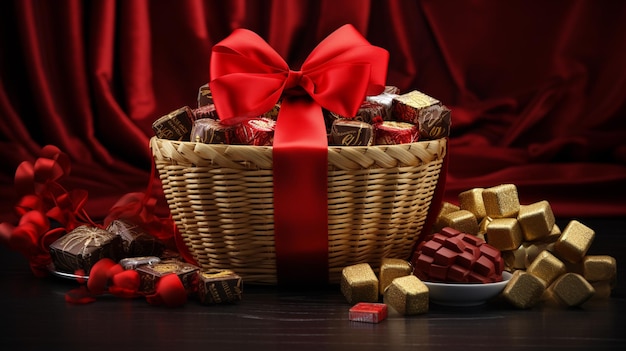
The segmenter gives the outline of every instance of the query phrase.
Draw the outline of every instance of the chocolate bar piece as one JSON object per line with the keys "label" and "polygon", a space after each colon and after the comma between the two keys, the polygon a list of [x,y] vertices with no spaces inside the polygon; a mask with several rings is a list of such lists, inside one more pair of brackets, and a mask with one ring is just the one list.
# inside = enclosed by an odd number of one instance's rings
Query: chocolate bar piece
{"label": "chocolate bar piece", "polygon": [[504,268],[504,261],[499,250],[486,243],[481,239],[471,234],[461,232],[452,228],[446,227],[439,232],[431,235],[419,244],[413,256],[414,275],[423,280],[429,281],[452,282],[483,283],[497,282],[502,280],[502,272]]}
{"label": "chocolate bar piece", "polygon": [[262,146],[271,146],[273,143],[274,133],[276,122],[268,118],[260,117],[247,120],[237,125],[234,131],[235,138],[235,143],[247,145]]}
{"label": "chocolate bar piece", "polygon": [[416,90],[414,90],[408,93],[400,95],[394,98],[392,102],[392,115],[395,120],[407,122],[414,124],[419,125],[420,119],[424,114],[433,113],[432,111],[440,108],[442,102]]}
{"label": "chocolate bar piece", "polygon": [[207,118],[203,118],[195,121],[192,128],[191,133],[190,141],[211,144],[231,144],[233,143],[235,127],[225,125],[218,120]]}
{"label": "chocolate bar piece", "polygon": [[334,112],[330,112],[330,116],[332,120],[341,119],[346,119],[362,121],[371,125],[378,117],[382,119],[385,114],[385,106],[379,103],[372,101],[364,101],[359,108],[355,116],[342,116]]}
{"label": "chocolate bar piece", "polygon": [[140,278],[140,284],[139,291],[145,294],[154,294],[158,280],[162,277],[169,274],[176,274],[180,279],[187,292],[191,294],[195,289],[195,276],[199,270],[199,267],[191,264],[176,260],[161,260],[160,262],[152,264],[137,267],[136,270],[139,274]]}
{"label": "chocolate bar piece", "polygon": [[165,246],[163,242],[149,233],[139,226],[126,220],[118,220],[113,221],[108,225],[107,230],[112,233],[119,235],[121,238],[124,257],[155,256],[159,256],[163,253]]}
{"label": "chocolate bar piece", "polygon": [[330,139],[329,143],[332,145],[341,146],[368,146],[372,145],[373,139],[373,127],[369,124],[358,120],[336,119],[332,125]]}
{"label": "chocolate bar piece", "polygon": [[197,101],[198,103],[198,107],[201,107],[206,105],[213,104],[213,99],[211,91],[208,83],[201,86],[198,91]]}
{"label": "chocolate bar piece", "polygon": [[187,105],[157,119],[152,125],[152,128],[155,134],[158,138],[172,140],[185,141],[189,140],[193,119],[194,119],[192,110]]}
{"label": "chocolate bar piece", "polygon": [[383,112],[381,116],[384,120],[392,120],[392,107],[394,98],[400,96],[396,93],[383,92],[383,93],[373,96],[367,96],[365,101],[373,102],[379,104],[383,106]]}
{"label": "chocolate bar piece", "polygon": [[390,145],[410,143],[417,142],[419,139],[419,131],[416,125],[404,122],[388,121],[384,121],[381,123],[376,123],[373,125],[375,138],[374,144],[379,145]]}
{"label": "chocolate bar piece", "polygon": [[225,303],[234,303],[240,301],[242,297],[242,278],[231,270],[211,270],[207,271],[202,271],[198,273],[198,297],[201,303],[206,305]]}
{"label": "chocolate bar piece", "polygon": [[195,122],[199,119],[208,118],[217,120],[219,118],[214,104],[209,104],[197,108],[192,110]]}
{"label": "chocolate bar piece", "polygon": [[417,119],[420,133],[420,137],[424,140],[431,140],[448,137],[450,133],[451,117],[451,111],[446,106],[434,105],[420,112]]}
{"label": "chocolate bar piece", "polygon": [[115,261],[119,260],[122,255],[122,250],[121,237],[104,229],[84,225],[76,228],[55,241],[50,246],[50,253],[55,269],[58,271],[74,274],[77,270],[82,270],[88,275],[93,265],[103,258],[109,258]]}

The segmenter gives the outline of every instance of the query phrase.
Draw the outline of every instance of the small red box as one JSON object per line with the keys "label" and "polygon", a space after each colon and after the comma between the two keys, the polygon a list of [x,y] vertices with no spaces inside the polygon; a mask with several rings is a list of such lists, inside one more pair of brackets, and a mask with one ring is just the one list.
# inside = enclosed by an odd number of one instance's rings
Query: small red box
{"label": "small red box", "polygon": [[376,303],[360,302],[353,306],[349,311],[349,320],[352,321],[370,323],[378,323],[386,319],[387,315],[387,305],[382,303]]}

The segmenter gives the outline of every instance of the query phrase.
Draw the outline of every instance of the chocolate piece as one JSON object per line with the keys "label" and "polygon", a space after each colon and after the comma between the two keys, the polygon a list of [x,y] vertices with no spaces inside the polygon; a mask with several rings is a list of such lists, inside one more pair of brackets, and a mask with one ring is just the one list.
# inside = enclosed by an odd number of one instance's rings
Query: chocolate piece
{"label": "chocolate piece", "polygon": [[385,86],[383,93],[390,94],[400,94],[400,90],[398,87],[394,86]]}
{"label": "chocolate piece", "polygon": [[379,297],[379,282],[374,272],[369,264],[365,263],[361,263],[345,267],[342,271],[342,277],[340,285],[340,289],[349,304],[355,304],[359,302],[377,302]]}
{"label": "chocolate piece", "polygon": [[541,201],[530,205],[522,206],[521,205],[517,218],[523,230],[524,240],[529,241],[541,240],[550,234],[555,224],[555,218],[548,202],[546,201]]}
{"label": "chocolate piece", "polygon": [[383,301],[402,315],[411,315],[422,314],[428,312],[429,306],[429,288],[419,279],[414,274],[394,279],[391,284],[385,291],[383,297]]}
{"label": "chocolate piece", "polygon": [[192,110],[194,118],[194,121],[205,118],[208,118],[216,120],[219,119],[215,106],[216,105],[210,104],[209,105],[205,105],[198,108]]}
{"label": "chocolate piece", "polygon": [[159,256],[163,253],[165,246],[163,242],[149,233],[139,226],[124,220],[113,220],[106,229],[110,232],[119,235],[122,240],[122,246],[125,257],[154,256]]}
{"label": "chocolate piece", "polygon": [[441,108],[441,102],[423,93],[416,90],[414,90],[408,93],[400,95],[394,98],[392,102],[392,113],[395,120],[412,123],[412,124],[419,125],[420,119],[423,115],[433,113],[432,110],[436,110]]}
{"label": "chocolate piece", "polygon": [[175,274],[178,276],[186,290],[190,294],[195,291],[196,285],[195,275],[199,269],[197,266],[177,260],[163,260],[154,264],[140,266],[135,269],[139,273],[140,279],[139,292],[149,295],[154,293],[158,280],[162,277],[169,274]]}
{"label": "chocolate piece", "polygon": [[365,101],[373,102],[383,106],[382,114],[381,116],[383,120],[392,120],[392,107],[394,98],[398,97],[399,95],[394,93],[384,92],[380,94],[373,96],[367,96]]}
{"label": "chocolate piece", "polygon": [[337,119],[332,124],[330,139],[330,144],[338,146],[370,146],[373,141],[373,130],[372,126],[364,122],[355,120]]}
{"label": "chocolate piece", "polygon": [[201,86],[198,91],[198,98],[197,96],[198,107],[207,106],[205,105],[213,104],[213,99],[211,91],[208,83]]}
{"label": "chocolate piece", "polygon": [[330,112],[330,117],[332,120],[341,119],[345,119],[361,121],[370,124],[372,124],[378,116],[382,119],[385,112],[385,107],[381,104],[376,102],[370,101],[364,101],[360,106],[355,116],[342,116],[333,112]]}
{"label": "chocolate piece", "polygon": [[349,311],[349,320],[351,321],[369,323],[378,323],[382,321],[387,318],[388,313],[386,304],[376,303],[360,302],[353,306]]}
{"label": "chocolate piece", "polygon": [[519,214],[520,205],[516,186],[513,184],[504,184],[488,188],[483,190],[483,202],[485,207],[486,215],[492,218],[515,217]]}
{"label": "chocolate piece", "polygon": [[203,118],[195,121],[191,131],[190,141],[211,144],[232,144],[234,137],[235,127],[225,125],[218,120],[207,118]]}
{"label": "chocolate piece", "polygon": [[448,137],[450,133],[451,117],[451,112],[447,107],[436,105],[426,109],[418,115],[418,121],[420,136],[421,139],[426,140],[431,140]]}
{"label": "chocolate piece", "polygon": [[419,132],[416,126],[410,123],[390,121],[384,121],[381,123],[376,123],[373,125],[375,138],[374,144],[379,145],[390,145],[410,143],[417,142],[419,139]]}
{"label": "chocolate piece", "polygon": [[570,262],[575,263],[582,260],[590,246],[595,236],[594,230],[575,220],[571,220],[568,224],[557,241],[555,242],[554,251],[557,256]]}
{"label": "chocolate piece", "polygon": [[273,144],[274,132],[276,122],[274,120],[267,118],[260,117],[247,120],[237,125],[234,132],[235,138],[234,137],[236,143],[247,145],[262,146],[270,146]]}
{"label": "chocolate piece", "polygon": [[152,124],[152,128],[155,134],[158,138],[172,140],[185,141],[189,140],[189,138],[192,126],[193,117],[193,113],[187,105],[181,108],[171,112],[168,114],[159,118]]}
{"label": "chocolate piece", "polygon": [[380,268],[379,277],[379,293],[382,294],[395,278],[409,275],[412,273],[413,269],[409,262],[402,259],[388,258],[383,258]]}
{"label": "chocolate piece", "polygon": [[122,250],[121,237],[104,229],[83,225],[76,228],[53,242],[50,246],[50,253],[55,269],[59,271],[73,274],[80,269],[88,275],[93,265],[103,258],[109,258],[115,261],[119,260],[122,255]]}
{"label": "chocolate piece", "polygon": [[198,275],[198,298],[202,304],[207,304],[234,303],[240,301],[242,297],[242,278],[230,270],[210,270],[208,271],[201,271]]}

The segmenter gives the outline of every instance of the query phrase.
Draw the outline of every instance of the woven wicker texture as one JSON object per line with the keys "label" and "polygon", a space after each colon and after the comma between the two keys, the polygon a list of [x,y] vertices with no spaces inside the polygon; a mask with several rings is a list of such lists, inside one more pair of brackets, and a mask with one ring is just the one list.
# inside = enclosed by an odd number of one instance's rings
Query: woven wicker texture
{"label": "woven wicker texture", "polygon": [[[216,145],[166,140],[153,137],[150,144],[170,211],[188,249],[203,269],[214,268],[235,270],[248,283],[277,284],[274,246],[273,213],[272,147],[233,145]],[[366,262],[377,268],[383,257],[408,259],[425,223],[446,151],[446,139],[388,146],[352,147],[328,147],[329,283],[340,282],[342,268],[349,265]]]}

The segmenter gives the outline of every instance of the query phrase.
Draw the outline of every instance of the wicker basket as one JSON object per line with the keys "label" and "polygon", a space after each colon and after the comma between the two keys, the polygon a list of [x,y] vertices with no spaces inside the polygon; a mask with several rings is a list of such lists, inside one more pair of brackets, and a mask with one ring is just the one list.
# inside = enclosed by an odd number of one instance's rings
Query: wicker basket
{"label": "wicker basket", "polygon": [[[202,268],[234,269],[248,283],[277,284],[274,243],[272,147],[233,145],[216,145],[166,140],[153,137],[150,144],[166,198],[173,218],[189,251]],[[442,166],[447,144],[444,139],[389,146],[351,147],[328,147],[328,187],[329,283],[340,282],[342,268],[349,265],[366,262],[377,268],[382,258],[389,257],[408,259],[426,220]]]}

